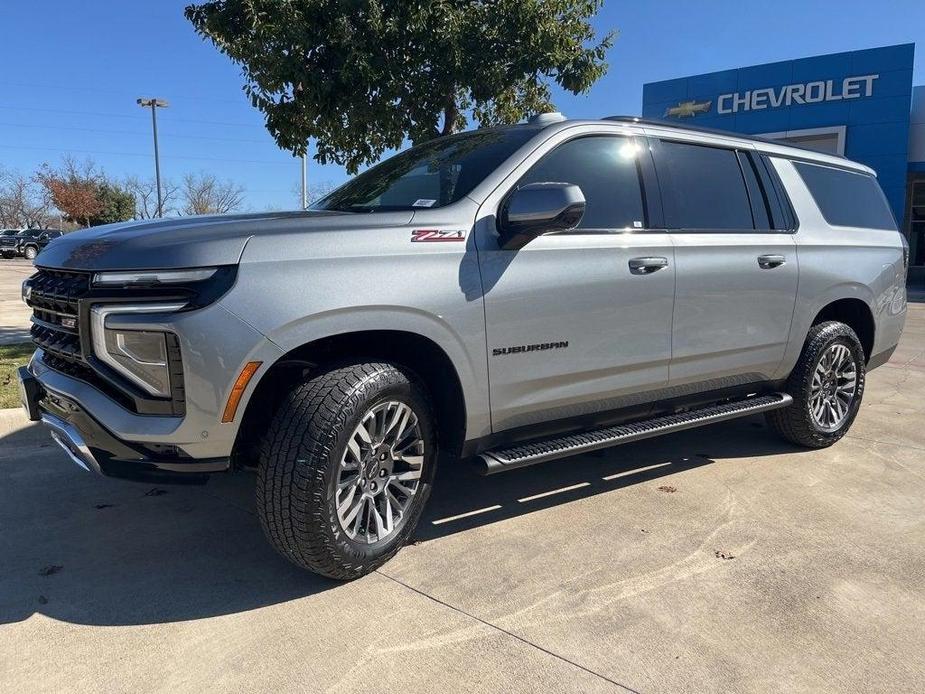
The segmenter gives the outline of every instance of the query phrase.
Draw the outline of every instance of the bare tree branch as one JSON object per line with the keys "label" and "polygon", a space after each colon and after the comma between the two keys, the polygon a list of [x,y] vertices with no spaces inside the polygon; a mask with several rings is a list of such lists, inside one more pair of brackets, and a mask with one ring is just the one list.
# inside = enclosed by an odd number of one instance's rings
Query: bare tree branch
{"label": "bare tree branch", "polygon": [[[152,219],[157,217],[157,195],[155,179],[141,179],[136,176],[128,176],[123,183],[124,187],[136,197],[136,210],[135,219]],[[162,195],[162,216],[167,216],[175,211],[174,203],[180,191],[180,186],[168,180],[163,180],[161,189]]]}
{"label": "bare tree branch", "polygon": [[182,187],[183,207],[183,213],[188,215],[205,214],[223,214],[239,209],[244,199],[244,188],[229,180],[221,181],[211,174],[202,172],[198,174],[187,174],[184,178]]}
{"label": "bare tree branch", "polygon": [[0,227],[7,228],[47,228],[57,224],[59,220],[53,212],[50,198],[46,195],[41,187],[34,179],[14,172],[0,171]]}

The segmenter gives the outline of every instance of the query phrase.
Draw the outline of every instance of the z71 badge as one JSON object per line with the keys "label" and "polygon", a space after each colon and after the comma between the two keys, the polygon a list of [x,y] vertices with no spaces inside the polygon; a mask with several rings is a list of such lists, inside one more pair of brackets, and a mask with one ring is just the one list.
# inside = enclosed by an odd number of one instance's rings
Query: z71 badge
{"label": "z71 badge", "polygon": [[411,242],[465,242],[466,234],[464,230],[448,230],[426,229],[420,229],[411,231]]}

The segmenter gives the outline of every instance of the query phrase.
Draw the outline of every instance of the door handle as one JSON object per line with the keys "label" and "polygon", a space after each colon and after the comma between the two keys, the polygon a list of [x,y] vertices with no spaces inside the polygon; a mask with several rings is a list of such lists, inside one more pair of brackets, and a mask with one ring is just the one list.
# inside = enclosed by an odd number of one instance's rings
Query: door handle
{"label": "door handle", "polygon": [[786,260],[783,255],[762,255],[757,258],[757,262],[762,269],[770,269],[778,267],[785,264]]}
{"label": "door handle", "polygon": [[634,258],[629,260],[629,268],[631,273],[641,275],[650,274],[660,269],[668,266],[668,259],[665,257],[642,257],[640,258]]}

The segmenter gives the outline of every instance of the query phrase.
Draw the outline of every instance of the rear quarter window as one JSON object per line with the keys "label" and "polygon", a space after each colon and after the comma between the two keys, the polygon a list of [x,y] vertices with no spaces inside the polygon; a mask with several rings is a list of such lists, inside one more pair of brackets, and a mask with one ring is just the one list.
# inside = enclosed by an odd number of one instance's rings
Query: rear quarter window
{"label": "rear quarter window", "polygon": [[894,230],[897,226],[889,205],[875,177],[865,174],[847,171],[830,167],[800,162],[794,162],[795,167],[815,200],[826,221],[829,225]]}

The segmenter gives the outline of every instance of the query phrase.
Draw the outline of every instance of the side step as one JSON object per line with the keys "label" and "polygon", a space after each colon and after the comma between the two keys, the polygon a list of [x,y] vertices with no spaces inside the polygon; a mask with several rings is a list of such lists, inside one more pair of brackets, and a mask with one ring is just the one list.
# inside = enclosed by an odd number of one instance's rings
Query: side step
{"label": "side step", "polygon": [[486,475],[593,451],[660,435],[789,406],[792,402],[792,397],[784,393],[775,393],[770,395],[754,396],[743,400],[691,410],[683,413],[662,416],[646,420],[548,439],[525,443],[482,453],[478,456],[483,466],[481,472]]}

